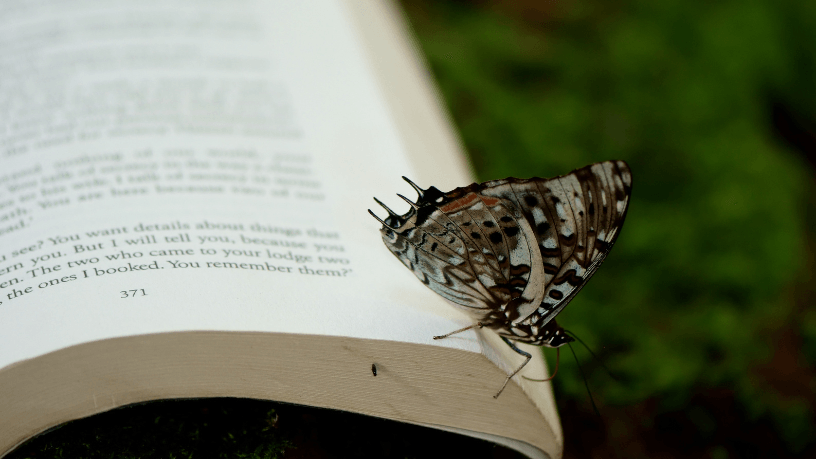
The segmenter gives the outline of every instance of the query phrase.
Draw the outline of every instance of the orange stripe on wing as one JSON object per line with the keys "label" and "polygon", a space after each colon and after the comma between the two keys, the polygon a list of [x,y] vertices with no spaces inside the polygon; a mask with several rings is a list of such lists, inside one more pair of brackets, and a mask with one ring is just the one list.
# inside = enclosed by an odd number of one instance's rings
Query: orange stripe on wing
{"label": "orange stripe on wing", "polygon": [[493,207],[501,202],[501,200],[497,198],[479,195],[479,196],[484,204],[489,207]]}
{"label": "orange stripe on wing", "polygon": [[453,201],[442,207],[440,209],[443,213],[453,212],[465,207],[469,206],[473,201],[478,199],[478,195],[474,193],[468,193],[468,194],[454,201]]}

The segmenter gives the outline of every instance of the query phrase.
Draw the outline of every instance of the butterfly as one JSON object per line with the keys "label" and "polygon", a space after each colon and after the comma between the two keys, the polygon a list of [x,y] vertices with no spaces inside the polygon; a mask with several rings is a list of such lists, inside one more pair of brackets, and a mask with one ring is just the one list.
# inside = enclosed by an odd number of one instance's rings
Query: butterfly
{"label": "butterfly", "polygon": [[509,382],[531,359],[531,355],[519,349],[514,342],[557,348],[574,340],[554,319],[581,289],[602,263],[619,235],[627,212],[632,186],[631,170],[624,161],[607,161],[586,166],[559,177],[522,179],[512,178],[476,183],[444,193],[433,186],[424,190],[403,176],[419,195],[416,203],[400,195],[411,207],[405,215],[399,215],[374,198],[389,214],[384,221],[368,210],[382,224],[381,233],[385,245],[423,284],[468,313],[477,323],[434,338],[439,339],[476,327],[490,327],[517,353],[525,357],[524,363],[508,376],[495,398],[499,396]]}

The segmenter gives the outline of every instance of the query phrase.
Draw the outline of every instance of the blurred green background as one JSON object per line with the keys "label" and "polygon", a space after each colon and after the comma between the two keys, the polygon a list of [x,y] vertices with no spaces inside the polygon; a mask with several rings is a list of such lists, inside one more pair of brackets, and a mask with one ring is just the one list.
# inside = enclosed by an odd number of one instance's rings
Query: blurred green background
{"label": "blurred green background", "polygon": [[[606,263],[559,318],[559,323],[584,339],[618,378],[610,379],[584,349],[577,349],[603,420],[593,413],[578,367],[567,351],[554,383],[566,440],[565,457],[816,457],[816,317],[814,288],[816,123],[816,2],[777,0],[692,2],[672,0],[484,1],[407,1],[402,2],[480,180],[558,175],[599,160],[626,159],[634,173],[633,197],[624,230]],[[554,351],[546,354],[554,365]]]}

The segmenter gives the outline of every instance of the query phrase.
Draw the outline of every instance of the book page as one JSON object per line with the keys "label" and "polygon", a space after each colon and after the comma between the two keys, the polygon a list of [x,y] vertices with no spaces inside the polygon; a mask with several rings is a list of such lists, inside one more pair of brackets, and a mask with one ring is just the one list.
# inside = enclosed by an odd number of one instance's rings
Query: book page
{"label": "book page", "polygon": [[427,188],[411,164],[343,6],[330,1],[270,2],[243,0],[117,2],[104,0],[26,2],[13,0],[0,4],[0,223],[0,367],[79,343],[119,336],[191,330],[258,331],[331,335],[424,343],[480,351],[475,335],[434,342],[431,337],[467,325],[470,320],[417,281],[381,243],[378,223],[366,213],[376,195],[401,213],[408,207],[393,195],[413,192],[399,177],[405,174]]}

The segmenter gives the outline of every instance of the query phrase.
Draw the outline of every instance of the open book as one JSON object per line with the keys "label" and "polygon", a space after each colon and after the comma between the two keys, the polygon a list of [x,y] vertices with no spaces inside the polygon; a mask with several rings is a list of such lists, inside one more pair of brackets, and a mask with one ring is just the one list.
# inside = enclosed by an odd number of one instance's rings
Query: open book
{"label": "open book", "polygon": [[[372,198],[411,191],[399,176],[406,175],[420,185],[451,189],[472,181],[454,135],[398,13],[390,3],[345,1],[278,2],[236,1],[114,2],[95,0],[73,3],[8,1],[0,5],[0,432],[0,456],[31,437],[61,423],[133,403],[166,398],[247,397],[338,409],[474,435],[510,446],[532,457],[560,458],[563,443],[549,383],[534,383],[516,376],[498,400],[493,397],[506,375],[524,361],[489,330],[473,330],[436,342],[432,337],[469,325],[470,319],[418,282],[382,244],[378,223],[367,215]],[[522,373],[533,379],[549,375],[537,348],[526,347],[535,357]]]}

